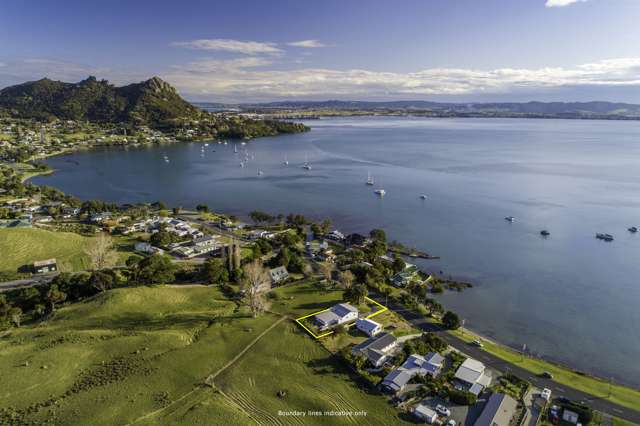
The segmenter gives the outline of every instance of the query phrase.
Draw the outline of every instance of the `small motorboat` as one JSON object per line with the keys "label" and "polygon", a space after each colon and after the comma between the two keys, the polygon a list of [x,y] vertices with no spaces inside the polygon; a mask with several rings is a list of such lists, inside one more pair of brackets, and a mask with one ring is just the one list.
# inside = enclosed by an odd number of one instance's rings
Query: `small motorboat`
{"label": "small motorboat", "polygon": [[614,240],[614,238],[611,234],[603,233],[597,233],[596,236],[596,238],[604,241],[608,241],[609,242]]}
{"label": "small motorboat", "polygon": [[628,231],[632,233],[634,233],[638,232],[638,228],[634,226],[629,228],[628,227]]}
{"label": "small motorboat", "polygon": [[426,200],[427,199],[427,195],[423,194],[418,197],[423,200]]}
{"label": "small motorboat", "polygon": [[515,222],[515,217],[511,216],[507,216],[506,218],[505,216],[505,220],[512,223]]}
{"label": "small motorboat", "polygon": [[386,193],[387,192],[383,189],[378,189],[374,191],[375,194],[381,196],[381,197],[385,195]]}
{"label": "small motorboat", "polygon": [[550,232],[547,230],[542,230],[541,232],[540,230],[540,235],[544,237],[546,237],[550,235]]}

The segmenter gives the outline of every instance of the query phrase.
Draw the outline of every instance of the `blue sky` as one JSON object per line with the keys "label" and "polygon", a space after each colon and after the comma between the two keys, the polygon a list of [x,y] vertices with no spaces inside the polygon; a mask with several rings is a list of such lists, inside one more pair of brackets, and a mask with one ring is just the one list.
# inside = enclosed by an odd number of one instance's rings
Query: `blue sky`
{"label": "blue sky", "polygon": [[91,74],[118,84],[139,81],[156,74],[173,84],[187,99],[232,102],[290,99],[421,99],[455,101],[602,100],[640,102],[640,0],[499,0],[295,1],[94,1],[4,0],[0,15],[0,87],[45,77],[75,82]]}

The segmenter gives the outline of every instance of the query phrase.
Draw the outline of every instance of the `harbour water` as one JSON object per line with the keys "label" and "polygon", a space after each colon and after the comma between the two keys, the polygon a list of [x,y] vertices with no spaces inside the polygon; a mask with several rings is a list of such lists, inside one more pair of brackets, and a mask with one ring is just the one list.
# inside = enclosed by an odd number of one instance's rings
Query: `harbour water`
{"label": "harbour water", "polygon": [[[98,198],[120,203],[162,200],[168,205],[190,207],[206,202],[211,209],[245,217],[249,211],[258,209],[274,213],[300,213],[318,220],[329,216],[342,232],[367,232],[373,227],[385,228],[389,237],[441,257],[441,261],[419,260],[421,268],[472,281],[475,287],[462,293],[449,293],[440,297],[446,307],[460,313],[469,328],[519,349],[525,343],[529,351],[617,381],[640,387],[640,259],[640,233],[633,235],[626,228],[640,225],[640,123],[612,121],[509,119],[433,119],[386,117],[316,119],[307,123],[313,128],[309,133],[257,139],[234,149],[234,145],[187,143],[127,149],[100,149],[46,160],[57,173],[32,179],[35,183],[50,185],[85,199]],[[594,238],[597,232],[614,234],[615,240],[609,243]],[[368,172],[373,176],[376,185],[366,186]],[[375,196],[374,189],[385,188],[385,197]],[[543,239],[540,230],[547,229],[552,235]],[[307,157],[312,170],[301,168]],[[239,166],[248,150],[246,167]],[[503,219],[513,215],[513,224]]]}

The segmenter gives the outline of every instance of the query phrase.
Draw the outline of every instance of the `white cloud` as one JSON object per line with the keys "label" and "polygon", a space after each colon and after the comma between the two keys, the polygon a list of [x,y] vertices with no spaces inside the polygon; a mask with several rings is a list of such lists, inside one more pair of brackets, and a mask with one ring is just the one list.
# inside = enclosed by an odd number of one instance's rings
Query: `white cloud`
{"label": "white cloud", "polygon": [[264,69],[270,63],[258,58],[244,58],[252,61],[232,60],[227,61],[205,60],[174,67],[162,76],[175,85],[184,95],[195,98],[223,99],[227,101],[268,99],[289,97],[396,98],[414,96],[505,94],[526,90],[532,93],[554,88],[582,86],[601,87],[640,86],[640,57],[605,60],[567,68],[551,67],[528,69],[501,68],[490,70],[451,68],[436,68],[404,73],[377,71],[358,69],[340,70],[321,68],[305,68],[289,70]]}
{"label": "white cloud", "polygon": [[584,2],[588,0],[546,0],[545,7],[562,7],[571,5],[580,2]]}
{"label": "white cloud", "polygon": [[183,47],[191,49],[222,51],[246,54],[248,55],[281,53],[283,51],[276,47],[274,43],[250,41],[244,41],[228,39],[201,39],[183,42],[175,42],[170,45],[179,47]]}
{"label": "white cloud", "polygon": [[311,40],[304,40],[291,42],[287,43],[287,45],[295,47],[310,48],[317,48],[326,47],[326,45],[317,40],[309,39]]}

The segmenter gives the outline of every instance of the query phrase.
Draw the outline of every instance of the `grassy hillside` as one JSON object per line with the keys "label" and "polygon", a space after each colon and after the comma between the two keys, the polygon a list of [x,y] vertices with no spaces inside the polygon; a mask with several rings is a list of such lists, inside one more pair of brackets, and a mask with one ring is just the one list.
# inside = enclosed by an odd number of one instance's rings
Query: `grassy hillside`
{"label": "grassy hillside", "polygon": [[[88,301],[61,308],[53,320],[43,325],[21,327],[0,338],[0,375],[4,384],[0,389],[0,425],[19,420],[40,423],[73,424],[300,424],[300,418],[277,417],[277,409],[347,409],[368,411],[368,424],[379,424],[399,421],[395,412],[382,397],[369,394],[359,389],[339,364],[288,319],[272,313],[255,319],[212,287],[163,286],[112,290]],[[345,424],[356,422],[353,418],[307,418],[305,424]],[[206,378],[217,373],[212,387],[203,384]],[[281,400],[276,394],[281,389],[287,389],[287,396]]]}
{"label": "grassy hillside", "polygon": [[83,251],[91,244],[91,239],[73,233],[53,232],[39,229],[21,228],[13,229],[0,229],[0,268],[0,272],[16,272],[19,267],[33,263],[33,261],[55,258],[63,265],[74,271],[85,269],[89,267],[89,260]]}

